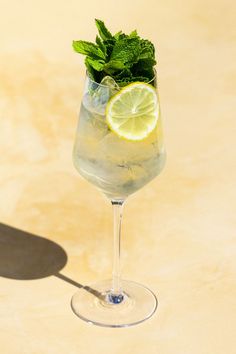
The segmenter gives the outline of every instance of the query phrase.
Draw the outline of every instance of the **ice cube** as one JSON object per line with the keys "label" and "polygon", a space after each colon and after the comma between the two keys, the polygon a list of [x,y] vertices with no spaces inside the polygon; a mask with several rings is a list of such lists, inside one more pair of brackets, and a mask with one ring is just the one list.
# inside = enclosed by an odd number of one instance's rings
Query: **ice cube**
{"label": "ice cube", "polygon": [[83,99],[83,103],[84,105],[90,112],[102,115],[105,115],[106,106],[111,96],[112,96],[117,92],[118,92],[120,88],[113,78],[109,76],[107,76],[102,79],[100,86],[99,83],[97,87],[95,90],[91,90],[86,93]]}
{"label": "ice cube", "polygon": [[110,95],[111,96],[118,92],[120,89],[119,85],[116,82],[111,76],[106,76],[102,79],[101,84],[109,87],[109,91]]}
{"label": "ice cube", "polygon": [[105,110],[107,102],[109,98],[108,91],[107,87],[105,91],[104,89],[103,92],[97,92],[97,89],[93,94],[89,93],[89,92],[84,95],[83,100],[83,104],[89,112],[101,115],[103,115],[105,114]]}

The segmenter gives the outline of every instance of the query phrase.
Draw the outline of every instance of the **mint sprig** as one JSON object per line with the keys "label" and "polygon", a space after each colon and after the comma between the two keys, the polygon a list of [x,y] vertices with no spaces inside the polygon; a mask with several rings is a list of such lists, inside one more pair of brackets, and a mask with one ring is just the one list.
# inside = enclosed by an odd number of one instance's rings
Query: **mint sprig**
{"label": "mint sprig", "polygon": [[131,82],[138,81],[149,82],[154,76],[154,67],[156,63],[155,56],[155,50],[154,46],[150,41],[139,37],[136,30],[133,31],[128,35],[120,31],[113,35],[110,32],[106,27],[103,21],[96,19],[95,21],[99,34],[96,38],[96,43],[79,40],[80,41],[73,41],[73,47],[75,51],[86,56],[85,63],[88,73],[93,80],[99,83],[107,75],[111,76],[120,86],[124,86]]}

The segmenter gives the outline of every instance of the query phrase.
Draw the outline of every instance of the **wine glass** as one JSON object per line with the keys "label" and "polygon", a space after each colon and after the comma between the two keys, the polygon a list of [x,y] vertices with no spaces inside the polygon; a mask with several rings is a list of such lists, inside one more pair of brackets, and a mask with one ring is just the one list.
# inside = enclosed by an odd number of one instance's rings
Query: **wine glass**
{"label": "wine glass", "polygon": [[122,138],[109,128],[106,118],[106,108],[109,100],[121,90],[111,77],[105,77],[100,84],[92,80],[87,73],[85,83],[84,93],[81,104],[79,120],[73,152],[73,160],[75,167],[82,176],[105,194],[112,204],[114,216],[114,239],[112,280],[100,281],[90,286],[86,286],[78,290],[72,299],[71,304],[73,311],[82,319],[93,324],[109,327],[125,327],[137,324],[149,318],[155,311],[157,307],[157,299],[153,292],[146,287],[135,282],[121,279],[120,274],[120,249],[122,216],[124,203],[130,195],[141,188],[158,175],[164,167],[165,159],[165,154],[159,105],[156,75],[148,84],[155,88],[156,102],[158,118],[155,128],[150,132],[146,138],[139,141],[132,141]]}

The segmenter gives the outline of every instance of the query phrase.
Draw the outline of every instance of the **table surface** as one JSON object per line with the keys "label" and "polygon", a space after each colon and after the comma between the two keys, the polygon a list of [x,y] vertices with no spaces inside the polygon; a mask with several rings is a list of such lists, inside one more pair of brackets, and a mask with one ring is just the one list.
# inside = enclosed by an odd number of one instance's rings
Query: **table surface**
{"label": "table surface", "polygon": [[[0,307],[1,311],[0,330],[1,352],[5,354],[75,354],[79,353],[148,354],[186,354],[235,354],[236,302],[235,274],[236,270],[235,208],[236,193],[235,136],[236,34],[235,19],[236,3],[232,1],[191,0],[182,2],[176,0],[146,1],[136,0],[135,4],[125,1],[89,1],[82,4],[77,1],[61,2],[43,0],[37,3],[27,0],[23,2],[2,0],[0,18],[1,55],[0,60],[0,255]],[[135,327],[124,329],[109,329],[88,325],[73,314],[70,307],[70,299],[78,287],[110,276],[112,247],[112,216],[110,204],[94,187],[81,178],[72,166],[71,154],[83,84],[84,70],[83,59],[71,51],[71,40],[76,39],[94,40],[96,31],[93,18],[103,18],[114,33],[121,28],[127,32],[137,28],[142,36],[151,39],[157,48],[159,85],[167,152],[167,164],[161,175],[128,200],[125,210],[122,244],[123,277],[146,284],[158,295],[159,305],[157,312],[151,319]]]}

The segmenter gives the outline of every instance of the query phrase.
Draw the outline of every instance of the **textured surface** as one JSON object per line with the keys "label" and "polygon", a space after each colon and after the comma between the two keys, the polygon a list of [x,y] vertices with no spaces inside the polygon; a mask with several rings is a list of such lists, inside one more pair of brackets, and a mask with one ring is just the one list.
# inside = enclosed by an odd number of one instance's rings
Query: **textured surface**
{"label": "textured surface", "polygon": [[[5,354],[75,354],[79,353],[148,354],[186,354],[235,354],[236,294],[235,181],[236,177],[235,120],[236,103],[235,98],[236,74],[235,68],[236,46],[235,12],[236,6],[234,1],[189,0],[181,3],[176,0],[144,1],[111,1],[89,2],[44,0],[35,2],[29,1],[1,0],[0,25],[1,54],[0,59],[0,220],[0,313],[0,332],[1,352]],[[126,32],[138,28],[143,36],[152,39],[156,46],[159,59],[158,72],[168,158],[165,170],[159,177],[131,198],[126,206],[123,239],[123,276],[144,283],[158,293],[159,307],[155,316],[144,324],[128,329],[107,329],[91,326],[76,318],[70,308],[70,299],[79,284],[88,284],[92,281],[109,277],[111,265],[111,209],[104,197],[76,173],[71,163],[71,153],[83,83],[84,69],[82,59],[71,51],[71,39],[93,39],[95,35],[94,17],[103,18],[114,32],[122,27]],[[64,276],[55,275],[60,271]]]}

